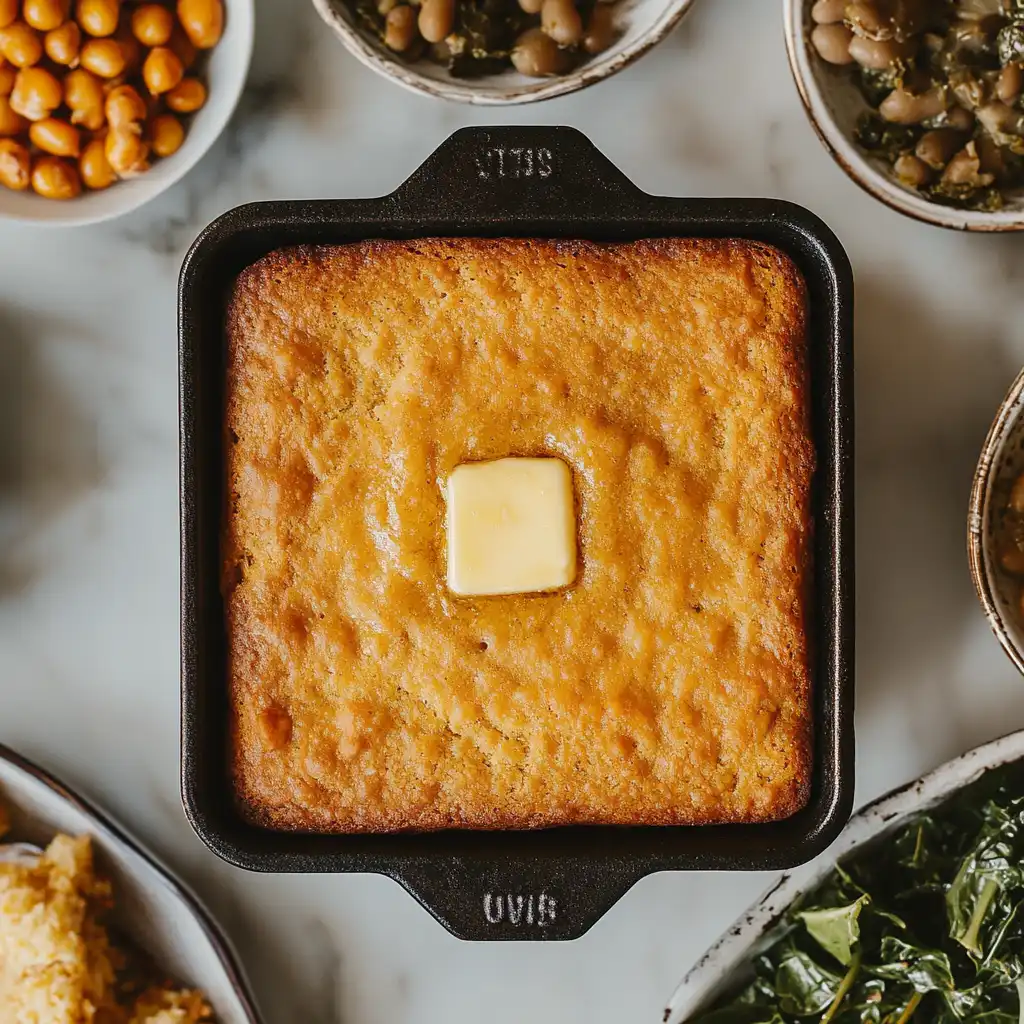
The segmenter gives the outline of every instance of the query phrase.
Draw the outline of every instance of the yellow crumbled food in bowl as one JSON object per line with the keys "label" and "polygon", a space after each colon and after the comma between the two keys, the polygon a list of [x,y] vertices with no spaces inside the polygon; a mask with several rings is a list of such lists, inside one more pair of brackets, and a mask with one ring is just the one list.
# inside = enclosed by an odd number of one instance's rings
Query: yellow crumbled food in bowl
{"label": "yellow crumbled food in bowl", "polygon": [[131,1024],[194,1024],[211,1020],[210,1010],[201,994],[194,991],[180,991],[158,988],[153,988],[142,994],[136,1002],[129,1020]]}
{"label": "yellow crumbled food in bowl", "polygon": [[[34,864],[0,862],[0,1021],[4,1024],[196,1024],[212,1020],[210,1010],[199,993],[158,987],[130,996],[121,976],[128,958],[113,945],[101,918],[113,903],[110,884],[95,874],[90,838],[58,835]],[[4,831],[6,812],[0,806],[0,832]]]}

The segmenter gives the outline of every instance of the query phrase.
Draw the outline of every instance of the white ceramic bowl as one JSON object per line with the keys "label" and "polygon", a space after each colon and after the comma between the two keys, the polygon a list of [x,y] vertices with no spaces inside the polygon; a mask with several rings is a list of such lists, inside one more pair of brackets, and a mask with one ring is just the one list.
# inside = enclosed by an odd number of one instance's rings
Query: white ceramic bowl
{"label": "white ceramic bowl", "polygon": [[225,128],[237,104],[245,83],[253,49],[254,27],[254,0],[225,0],[226,15],[223,37],[209,54],[206,72],[208,95],[206,105],[192,117],[182,147],[170,157],[156,161],[148,172],[134,179],[118,182],[109,188],[98,192],[83,191],[77,199],[65,201],[46,200],[29,191],[16,193],[0,187],[0,218],[56,227],[79,226],[108,220],[128,213],[154,198],[179,180],[197,163]]}
{"label": "white ceramic bowl", "polygon": [[113,882],[115,895],[114,919],[119,929],[153,957],[155,964],[170,976],[205,993],[220,1024],[264,1024],[232,946],[195,896],[126,832],[85,801],[37,767],[0,744],[0,796],[12,812],[12,834],[3,842],[27,842],[44,847],[56,832],[91,835],[100,870]]}
{"label": "white ceramic bowl", "polygon": [[875,197],[901,213],[941,227],[974,231],[995,232],[1024,230],[1024,195],[1009,199],[1002,210],[992,212],[962,210],[932,202],[897,181],[885,161],[865,154],[852,140],[858,116],[868,107],[847,69],[831,66],[817,57],[809,38],[811,25],[810,12],[814,0],[785,0],[784,7],[786,41],[790,64],[803,105],[818,136],[837,162],[855,182]]}
{"label": "white ceramic bowl", "polygon": [[968,552],[971,572],[984,613],[1001,645],[1019,670],[1024,673],[1024,619],[1018,598],[1021,584],[1000,570],[995,542],[999,517],[1013,481],[1024,471],[1024,417],[1020,414],[1024,406],[1024,370],[1015,380],[999,408],[985,440],[974,477],[968,517]]}
{"label": "white ceramic bowl", "polygon": [[831,870],[837,860],[849,854],[852,850],[882,834],[898,828],[910,817],[941,801],[976,779],[985,771],[1024,758],[1024,731],[1019,731],[979,747],[943,765],[927,775],[880,798],[855,814],[837,841],[823,856],[791,873],[781,875],[763,896],[749,908],[688,972],[668,1003],[663,1018],[665,1024],[682,1024],[708,1008],[734,985],[757,952],[771,941],[783,913],[798,895],[813,887]]}
{"label": "white ceramic bowl", "polygon": [[694,0],[616,0],[614,21],[620,34],[609,48],[566,75],[540,79],[523,76],[512,70],[469,80],[453,78],[444,67],[427,61],[407,63],[385,47],[373,35],[357,25],[346,0],[312,0],[316,9],[349,51],[365,65],[409,90],[429,96],[480,105],[507,105],[539,101],[574,92],[609,77],[638,59],[666,36],[693,5]]}

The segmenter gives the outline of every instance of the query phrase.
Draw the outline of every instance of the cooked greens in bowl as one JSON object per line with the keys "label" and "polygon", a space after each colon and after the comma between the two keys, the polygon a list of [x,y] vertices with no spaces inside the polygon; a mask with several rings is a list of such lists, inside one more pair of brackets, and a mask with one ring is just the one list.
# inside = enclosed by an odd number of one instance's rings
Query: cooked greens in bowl
{"label": "cooked greens in bowl", "polygon": [[820,60],[849,70],[869,107],[861,116],[854,136],[862,150],[885,161],[902,184],[939,203],[975,210],[999,210],[1010,192],[1018,195],[1024,184],[1024,0],[817,0],[811,7],[811,42]]}
{"label": "cooked greens in bowl", "polygon": [[811,1018],[826,1024],[905,1024],[909,1021],[947,1024],[1017,1024],[1024,1016],[1024,763],[1018,762],[992,770],[939,805],[905,819],[898,828],[856,848],[786,910],[778,927],[753,961],[753,976],[690,1020],[702,1024],[796,1024]]}

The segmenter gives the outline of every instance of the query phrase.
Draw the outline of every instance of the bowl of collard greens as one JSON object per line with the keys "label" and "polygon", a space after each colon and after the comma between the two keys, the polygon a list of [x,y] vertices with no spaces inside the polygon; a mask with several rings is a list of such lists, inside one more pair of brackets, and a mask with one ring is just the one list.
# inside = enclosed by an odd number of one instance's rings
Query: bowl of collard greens
{"label": "bowl of collard greens", "polygon": [[[898,212],[941,227],[987,232],[1024,230],[1024,17],[1024,0],[847,0],[784,0],[786,41],[790,64],[803,106],[820,139],[850,179]],[[832,51],[833,64],[822,58],[818,33],[825,30],[853,40],[847,53]]]}
{"label": "bowl of collard greens", "polygon": [[1024,730],[978,748],[860,810],[824,857],[780,878],[695,965],[680,984],[665,1010],[665,1024],[962,1024],[1017,1024],[1024,1019]]}
{"label": "bowl of collard greens", "polygon": [[[691,8],[695,0],[574,0],[585,21],[596,6],[606,6],[611,10],[612,42],[593,57],[577,48],[567,51],[565,72],[546,77],[527,77],[508,67],[517,34],[541,17],[525,15],[517,0],[455,0],[455,29],[442,45],[449,56],[444,60],[430,59],[420,48],[403,55],[388,48],[382,40],[380,11],[392,5],[389,0],[312,0],[319,14],[350,52],[365,65],[407,89],[423,95],[479,105],[508,105],[539,101],[571,93],[608,78],[640,58],[667,35]],[[422,0],[409,0],[416,9]]]}

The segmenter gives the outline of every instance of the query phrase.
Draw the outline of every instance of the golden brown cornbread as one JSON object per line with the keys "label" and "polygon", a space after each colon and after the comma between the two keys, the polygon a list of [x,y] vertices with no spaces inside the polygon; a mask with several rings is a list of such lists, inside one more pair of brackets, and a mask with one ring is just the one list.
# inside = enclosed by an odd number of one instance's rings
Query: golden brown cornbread
{"label": "golden brown cornbread", "polygon": [[[653,239],[624,244],[500,239],[433,239],[283,250],[265,257],[238,278],[228,316],[224,573],[235,789],[246,816],[269,827],[333,832],[601,823],[749,822],[783,818],[805,805],[809,787],[811,720],[807,630],[813,454],[808,417],[804,286],[793,264],[773,247],[736,240]],[[476,599],[456,598],[446,589],[444,481],[456,464],[510,456],[558,455],[572,467],[578,512],[579,570],[575,584],[560,593]]]}

